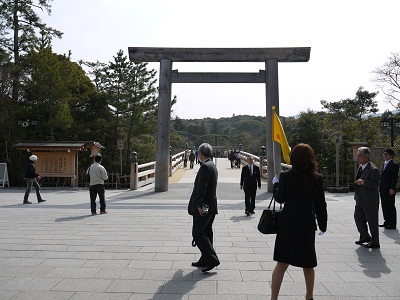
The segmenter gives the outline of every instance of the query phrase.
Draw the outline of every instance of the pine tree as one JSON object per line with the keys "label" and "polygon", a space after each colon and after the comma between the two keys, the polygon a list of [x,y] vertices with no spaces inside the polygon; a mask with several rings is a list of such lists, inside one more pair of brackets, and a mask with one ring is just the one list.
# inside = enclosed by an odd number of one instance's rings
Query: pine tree
{"label": "pine tree", "polygon": [[56,30],[48,26],[42,22],[39,16],[34,9],[37,8],[47,12],[50,16],[51,11],[50,0],[39,0],[35,1],[31,0],[0,0],[0,22],[3,33],[0,37],[1,50],[12,53],[14,60],[13,81],[12,97],[15,102],[19,99],[20,85],[21,75],[22,71],[21,66],[21,58],[31,50],[33,45],[38,44],[39,39],[38,33],[51,39],[55,37],[61,38],[62,32]]}

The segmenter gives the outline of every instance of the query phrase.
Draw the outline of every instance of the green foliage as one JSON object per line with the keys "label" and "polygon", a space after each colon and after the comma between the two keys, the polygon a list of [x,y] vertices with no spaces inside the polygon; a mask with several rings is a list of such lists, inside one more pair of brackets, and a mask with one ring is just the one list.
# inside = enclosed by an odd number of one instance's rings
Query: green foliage
{"label": "green foliage", "polygon": [[[133,62],[129,60],[122,50],[119,50],[113,60],[107,64],[86,62],[85,65],[91,68],[90,74],[92,75],[98,91],[106,97],[111,115],[110,121],[114,145],[116,145],[118,139],[124,139],[126,147],[124,151],[124,159],[129,160],[133,150],[138,151],[138,147],[144,143],[154,144],[154,139],[156,138],[157,116],[157,102],[158,92],[155,85],[156,81],[156,71],[147,69],[147,63],[137,62]],[[147,151],[142,154],[142,158],[150,160],[155,160],[155,151]],[[112,160],[116,159],[117,153],[114,146],[110,155]]]}

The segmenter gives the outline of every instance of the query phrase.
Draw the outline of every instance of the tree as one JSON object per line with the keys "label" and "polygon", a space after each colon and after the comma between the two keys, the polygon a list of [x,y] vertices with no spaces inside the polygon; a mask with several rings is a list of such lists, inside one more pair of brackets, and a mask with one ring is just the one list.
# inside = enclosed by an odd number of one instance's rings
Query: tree
{"label": "tree", "polygon": [[400,109],[400,53],[391,53],[391,55],[388,59],[390,60],[383,65],[383,66],[376,69],[372,72],[375,76],[372,80],[379,83],[378,85],[388,101],[398,110]]}
{"label": "tree", "polygon": [[370,93],[361,87],[357,90],[355,99],[349,99],[349,98],[335,102],[330,103],[325,100],[321,100],[320,102],[323,108],[327,109],[329,113],[333,114],[333,119],[336,129],[342,132],[345,127],[346,122],[348,119],[357,121],[358,126],[357,130],[359,134],[359,138],[363,137],[364,130],[363,125],[363,117],[369,114],[374,114],[379,111],[377,107],[378,105],[375,99],[377,93]]}
{"label": "tree", "polygon": [[34,10],[35,7],[45,11],[50,15],[51,11],[50,0],[37,0],[36,2],[32,0],[0,0],[0,21],[3,32],[7,34],[0,38],[0,43],[3,50],[9,51],[13,54],[14,60],[13,83],[12,97],[14,101],[17,101],[19,97],[19,92],[21,71],[21,55],[27,54],[31,50],[32,46],[37,44],[39,40],[36,33],[40,32],[40,35],[45,36],[51,40],[53,37],[61,38],[63,33],[47,26],[41,20],[39,16]]}
{"label": "tree", "polygon": [[58,55],[53,53],[50,48],[41,48],[38,52],[32,51],[27,57],[25,61],[26,68],[29,69],[30,79],[27,80],[24,88],[25,94],[24,100],[21,102],[22,106],[21,115],[26,114],[28,118],[37,120],[40,124],[40,130],[37,131],[37,139],[45,139],[55,140],[56,135],[66,129],[70,128],[72,121],[71,111],[69,106],[70,94],[63,77],[61,73],[62,67]]}
{"label": "tree", "polygon": [[[114,144],[117,145],[117,139],[122,138],[126,140],[127,148],[125,159],[130,160],[130,153],[134,148],[138,149],[139,146],[146,143],[155,144],[155,136],[157,125],[157,102],[158,92],[155,85],[156,81],[156,71],[147,69],[148,63],[130,61],[121,49],[114,58],[114,60],[105,65],[100,63],[84,63],[91,68],[91,74],[95,79],[96,86],[99,92],[107,95],[109,106],[113,115],[112,121],[114,125]],[[110,157],[114,159],[114,151]],[[146,155],[141,155],[142,159]]]}
{"label": "tree", "polygon": [[9,75],[12,71],[13,67],[12,65],[11,58],[6,52],[0,50],[0,129],[0,161],[6,162],[10,162],[10,153],[12,144],[16,137],[15,126],[17,122],[15,114],[17,107],[17,103],[13,101],[11,97],[12,89],[12,80]]}
{"label": "tree", "polygon": [[[30,132],[30,138],[55,140],[70,139],[74,139],[75,133],[69,131],[72,127],[74,120],[78,113],[84,110],[89,98],[89,95],[95,92],[94,86],[84,72],[80,65],[70,60],[70,53],[67,55],[60,55],[52,52],[51,46],[44,41],[27,55],[23,65],[29,76],[23,87],[23,97],[20,102],[20,107],[19,116],[24,119],[29,119],[39,121],[36,132]],[[74,124],[75,129],[80,125]]]}
{"label": "tree", "polygon": [[326,113],[322,112],[315,112],[309,109],[305,112],[300,112],[299,117],[296,121],[296,125],[293,129],[293,136],[291,136],[292,147],[299,143],[306,143],[310,145],[313,149],[315,153],[316,157],[320,157],[325,151],[326,132],[325,134],[324,129],[323,123]]}

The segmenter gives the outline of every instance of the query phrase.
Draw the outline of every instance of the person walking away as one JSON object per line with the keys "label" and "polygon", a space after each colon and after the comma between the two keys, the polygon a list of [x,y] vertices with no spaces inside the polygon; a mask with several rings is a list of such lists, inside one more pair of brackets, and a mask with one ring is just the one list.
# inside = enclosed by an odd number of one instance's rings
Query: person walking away
{"label": "person walking away", "polygon": [[261,190],[261,179],[259,167],[253,164],[253,158],[249,155],[246,160],[248,165],[242,168],[240,183],[240,190],[244,190],[245,196],[245,214],[248,216],[255,213],[254,211],[255,207],[255,202],[257,187]]}
{"label": "person walking away", "polygon": [[193,151],[192,149],[189,155],[190,169],[193,169],[194,165],[195,156]]}
{"label": "person walking away", "polygon": [[231,165],[232,170],[233,168],[234,162],[236,159],[236,157],[234,151],[231,150],[229,154],[228,155],[228,160],[229,158]]}
{"label": "person walking away", "polygon": [[236,164],[237,168],[241,169],[240,168],[241,162],[241,154],[239,150],[236,154]]}
{"label": "person walking away", "polygon": [[398,176],[399,167],[393,159],[395,154],[393,149],[387,147],[383,152],[385,162],[382,168],[380,184],[379,189],[381,201],[384,223],[378,226],[388,229],[396,229],[397,223],[397,213],[395,205],[395,199]]}
{"label": "person walking away", "polygon": [[35,163],[38,159],[36,155],[31,155],[29,158],[27,169],[26,173],[25,178],[27,182],[27,188],[24,197],[23,204],[32,204],[32,202],[28,201],[29,196],[32,189],[33,186],[36,190],[36,194],[38,203],[41,203],[46,201],[41,196],[40,191],[40,187],[38,183],[38,180],[42,179],[42,175],[36,172]]}
{"label": "person walking away", "polygon": [[271,300],[277,300],[284,275],[289,265],[303,268],[303,273],[305,278],[306,290],[306,300],[313,299],[313,295],[315,275],[314,269],[317,265],[317,260],[315,248],[315,243],[316,219],[321,233],[326,231],[327,227],[327,212],[323,184],[323,177],[318,173],[313,149],[307,144],[298,144],[293,149],[291,153],[290,160],[292,167],[290,170],[282,172],[279,178],[273,177],[274,189],[274,197],[278,203],[285,203],[278,222],[273,259],[277,262],[272,274],[271,293]]}
{"label": "person walking away", "polygon": [[188,167],[187,166],[188,154],[186,149],[184,152],[184,168]]}
{"label": "person walking away", "polygon": [[90,176],[90,184],[89,188],[91,205],[91,211],[92,215],[97,215],[96,208],[96,201],[97,195],[99,196],[100,206],[100,214],[105,214],[107,213],[106,209],[105,194],[104,181],[108,179],[108,175],[106,169],[101,165],[102,161],[102,156],[98,154],[95,158],[95,162],[88,168],[86,174]]}
{"label": "person walking away", "polygon": [[[354,184],[355,194],[354,192],[355,205],[354,218],[358,231],[360,235],[359,240],[355,242],[358,246],[366,243],[364,246],[368,248],[380,248],[379,237],[378,217],[379,207],[379,192],[378,190],[380,182],[380,173],[378,169],[370,160],[370,150],[366,147],[359,147],[357,155],[357,160],[359,167]],[[368,224],[370,232],[369,235],[367,224]]]}
{"label": "person walking away", "polygon": [[196,149],[194,153],[195,155],[195,161],[197,165],[199,163],[198,156],[198,150]]}
{"label": "person walking away", "polygon": [[208,143],[202,143],[199,148],[199,160],[201,165],[196,176],[193,189],[188,206],[188,213],[193,217],[192,232],[193,239],[192,244],[193,246],[197,246],[201,253],[201,257],[197,262],[193,262],[191,266],[198,267],[202,267],[202,272],[208,272],[220,264],[220,262],[213,246],[213,231],[212,227],[216,214],[218,214],[217,205],[217,199],[216,192],[218,176],[218,172],[215,165],[211,160],[212,148]]}

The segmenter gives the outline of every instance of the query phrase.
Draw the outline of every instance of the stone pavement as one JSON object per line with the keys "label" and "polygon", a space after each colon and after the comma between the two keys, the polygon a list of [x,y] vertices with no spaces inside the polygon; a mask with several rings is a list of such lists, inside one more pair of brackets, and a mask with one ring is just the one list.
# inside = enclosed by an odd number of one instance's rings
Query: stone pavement
{"label": "stone pavement", "polygon": [[[43,189],[42,193],[47,202],[40,204],[22,205],[24,189],[0,188],[0,299],[132,299],[169,299],[252,300],[269,298],[271,274],[275,264],[272,259],[275,235],[261,235],[256,228],[262,209],[267,207],[271,194],[266,192],[266,184],[258,191],[256,214],[250,217],[244,215],[243,193],[239,188],[240,169],[230,169],[227,159],[218,159],[217,164],[220,177],[218,187],[219,211],[214,224],[215,247],[222,264],[206,275],[200,270],[189,265],[199,257],[198,249],[191,247],[191,218],[187,213],[187,207],[198,165],[192,170],[180,170],[172,177],[168,192],[155,193],[152,185],[137,191],[106,190],[108,215],[90,216],[88,189]],[[353,219],[354,200],[352,194],[336,194],[326,193],[329,217],[327,233],[316,237],[318,264],[316,271],[315,299],[325,300],[338,299],[400,299],[400,231],[380,229],[381,249],[369,249],[353,244],[359,238]],[[305,287],[302,270],[290,266],[282,284],[280,299],[304,299]],[[33,192],[29,200],[36,200]]]}

